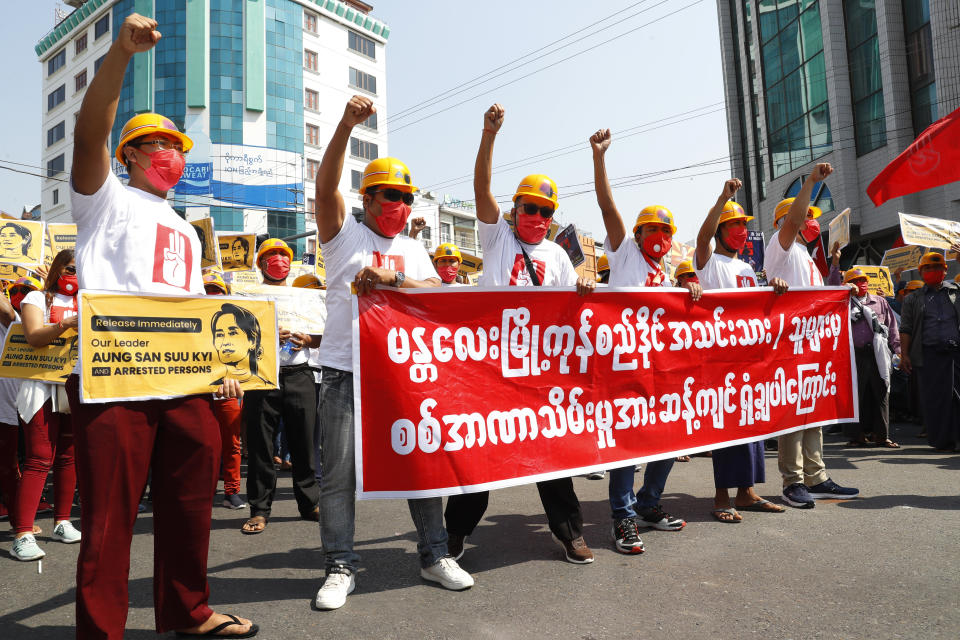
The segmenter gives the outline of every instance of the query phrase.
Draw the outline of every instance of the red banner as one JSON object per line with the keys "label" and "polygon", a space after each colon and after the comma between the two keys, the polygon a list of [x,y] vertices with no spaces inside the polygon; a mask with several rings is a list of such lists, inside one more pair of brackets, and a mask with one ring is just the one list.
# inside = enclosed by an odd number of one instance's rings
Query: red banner
{"label": "red banner", "polygon": [[849,326],[849,288],[794,289],[780,297],[765,289],[706,292],[698,303],[684,291],[653,289],[604,289],[582,298],[567,289],[428,289],[408,293],[385,288],[354,299],[354,386],[358,496],[364,498],[439,496],[498,488],[628,465],[752,441],[805,428],[857,420],[856,377]]}

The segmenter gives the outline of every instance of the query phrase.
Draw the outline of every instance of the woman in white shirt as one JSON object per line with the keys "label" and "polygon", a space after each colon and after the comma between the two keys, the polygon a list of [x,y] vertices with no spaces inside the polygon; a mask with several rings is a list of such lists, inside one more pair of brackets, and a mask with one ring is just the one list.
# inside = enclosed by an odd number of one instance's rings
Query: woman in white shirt
{"label": "woman in white shirt", "polygon": [[[52,467],[54,474],[54,529],[51,538],[67,543],[80,542],[81,534],[69,521],[76,484],[73,433],[69,415],[69,407],[63,385],[26,379],[22,384],[17,397],[17,409],[24,432],[26,455],[22,478],[14,509],[15,539],[11,555],[19,560],[26,561],[42,558],[45,554],[36,543],[33,533],[33,520],[47,475]],[[47,346],[66,331],[77,327],[77,278],[73,251],[68,249],[58,253],[50,267],[43,290],[28,293],[21,304],[24,333],[29,344],[34,347]]]}

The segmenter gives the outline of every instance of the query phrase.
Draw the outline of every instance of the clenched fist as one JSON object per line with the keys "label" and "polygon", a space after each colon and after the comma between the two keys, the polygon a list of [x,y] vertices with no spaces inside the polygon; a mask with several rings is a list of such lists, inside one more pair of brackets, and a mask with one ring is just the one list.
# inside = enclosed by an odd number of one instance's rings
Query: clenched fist
{"label": "clenched fist", "polygon": [[723,197],[728,200],[733,198],[736,193],[742,186],[742,180],[735,178],[733,178],[726,181],[725,182],[723,190]]}
{"label": "clenched fist", "polygon": [[163,35],[155,29],[158,25],[157,21],[138,14],[133,13],[126,18],[121,26],[115,43],[129,54],[148,51],[153,48]]}
{"label": "clenched fist", "polygon": [[499,103],[495,103],[484,113],[484,131],[488,130],[497,133],[500,129],[504,120],[505,110]]}
{"label": "clenched fist", "polygon": [[376,109],[370,99],[364,96],[354,95],[350,99],[346,105],[341,122],[351,127],[353,127],[363,122],[373,114],[376,113]]}
{"label": "clenched fist", "polygon": [[594,153],[604,153],[610,145],[612,138],[610,129],[600,129],[590,137],[589,142]]}

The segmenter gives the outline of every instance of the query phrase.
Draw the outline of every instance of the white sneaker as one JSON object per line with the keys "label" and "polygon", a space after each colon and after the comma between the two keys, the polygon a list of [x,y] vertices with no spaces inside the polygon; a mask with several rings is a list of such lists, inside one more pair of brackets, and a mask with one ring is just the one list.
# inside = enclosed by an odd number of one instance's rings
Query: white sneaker
{"label": "white sneaker", "polygon": [[319,589],[315,598],[315,604],[318,609],[325,610],[331,610],[341,608],[345,603],[346,597],[355,590],[355,581],[353,573],[345,570],[328,574],[321,588]]}
{"label": "white sneaker", "polygon": [[444,588],[452,590],[462,590],[470,588],[474,585],[474,579],[467,572],[463,570],[453,558],[449,557],[445,557],[440,559],[437,563],[429,567],[421,569],[421,577],[427,580],[440,583]]}
{"label": "white sneaker", "polygon": [[605,470],[599,470],[586,474],[585,478],[592,480],[601,480],[605,478],[606,472]]}
{"label": "white sneaker", "polygon": [[67,520],[64,520],[57,523],[56,524],[51,537],[54,540],[69,544],[80,542],[81,538],[81,533],[73,526],[71,522]]}
{"label": "white sneaker", "polygon": [[11,556],[22,561],[27,561],[38,560],[44,557],[45,553],[37,544],[33,534],[27,534],[15,540],[12,548],[10,552]]}

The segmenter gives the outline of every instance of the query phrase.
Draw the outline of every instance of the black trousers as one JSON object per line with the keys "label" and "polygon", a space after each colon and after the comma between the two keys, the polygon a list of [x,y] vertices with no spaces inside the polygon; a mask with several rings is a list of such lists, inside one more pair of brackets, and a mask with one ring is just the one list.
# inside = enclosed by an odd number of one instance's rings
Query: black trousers
{"label": "black trousers", "polygon": [[923,408],[923,417],[927,430],[929,446],[940,449],[952,449],[960,443],[960,351],[944,351],[923,345],[923,365],[914,369],[918,374],[918,387]]}
{"label": "black trousers", "polygon": [[282,419],[291,455],[294,494],[300,514],[306,516],[312,513],[319,504],[319,487],[315,472],[316,467],[314,441],[317,406],[313,372],[306,364],[280,368],[278,390],[245,392],[243,399],[243,414],[247,429],[248,467],[247,496],[252,515],[269,517],[276,488],[277,475],[274,466],[274,437]]}
{"label": "black trousers", "polygon": [[872,345],[865,348],[855,348],[855,358],[858,382],[858,391],[860,420],[856,423],[848,423],[844,425],[844,434],[852,440],[858,440],[872,433],[873,439],[882,442],[889,438],[889,392],[879,370]]}
{"label": "black trousers", "polygon": [[[580,504],[574,490],[572,478],[561,478],[537,483],[537,487],[544,510],[547,516],[550,530],[561,540],[574,540],[582,535],[583,518]],[[445,512],[446,528],[450,534],[462,536],[470,535],[483,517],[488,505],[489,491],[451,496],[448,500]]]}

